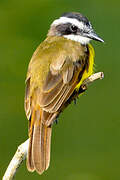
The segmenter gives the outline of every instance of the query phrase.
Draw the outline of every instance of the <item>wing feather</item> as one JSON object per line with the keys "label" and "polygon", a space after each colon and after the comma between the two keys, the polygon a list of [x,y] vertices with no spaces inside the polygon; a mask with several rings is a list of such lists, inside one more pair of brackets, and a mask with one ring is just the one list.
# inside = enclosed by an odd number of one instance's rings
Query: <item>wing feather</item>
{"label": "wing feather", "polygon": [[[48,92],[47,92],[43,90],[40,97],[40,105],[44,110],[45,111],[53,113],[59,111],[60,108],[65,101],[70,97],[73,92],[75,87],[78,82],[78,79],[79,75],[83,68],[81,65],[82,64],[74,63],[70,61],[69,64],[67,61],[67,66],[65,63],[64,65],[61,71],[62,72],[59,72],[57,76],[59,76],[61,77],[61,81],[59,81],[59,83],[54,81],[54,74],[50,73],[48,73],[48,76],[53,76],[53,78],[51,78],[50,77],[51,81],[56,84],[54,86],[54,88],[53,89],[49,89]],[[49,78],[47,78],[46,79],[45,85],[50,84],[47,81]],[[46,87],[45,89],[47,89]],[[84,64],[83,65],[84,67]],[[53,81],[52,80],[53,79]]]}

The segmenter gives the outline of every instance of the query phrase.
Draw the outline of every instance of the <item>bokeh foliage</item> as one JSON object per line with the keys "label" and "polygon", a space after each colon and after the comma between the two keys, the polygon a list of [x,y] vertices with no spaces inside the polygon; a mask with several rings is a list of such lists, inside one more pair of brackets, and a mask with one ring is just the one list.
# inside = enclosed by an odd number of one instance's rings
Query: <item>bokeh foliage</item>
{"label": "bokeh foliage", "polygon": [[51,23],[54,19],[60,16],[63,12],[72,11],[78,11],[89,17],[98,34],[105,40],[104,44],[92,42],[96,50],[95,67],[96,71],[104,71],[106,77],[101,81],[95,82],[88,90],[77,102],[76,106],[73,104],[66,109],[59,119],[59,123],[53,127],[52,146],[51,161],[50,168],[41,177],[36,173],[30,173],[26,170],[25,161],[17,173],[15,179],[20,180],[22,179],[27,180],[38,179],[46,180],[48,179],[57,180],[116,180],[120,179],[120,95],[120,69],[119,41],[120,23],[120,0],[103,0],[99,1],[93,0],[74,0],[23,0],[19,1],[13,0],[0,0],[0,176],[1,178],[18,145],[27,139],[27,131],[28,123],[25,116],[24,109],[24,98],[25,78],[28,64],[33,52],[39,44],[45,37]]}

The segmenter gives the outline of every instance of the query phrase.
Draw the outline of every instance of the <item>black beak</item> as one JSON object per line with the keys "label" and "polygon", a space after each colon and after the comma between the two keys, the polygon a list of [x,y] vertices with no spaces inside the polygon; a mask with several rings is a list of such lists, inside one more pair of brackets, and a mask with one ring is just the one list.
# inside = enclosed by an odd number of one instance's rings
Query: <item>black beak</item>
{"label": "black beak", "polygon": [[100,42],[104,42],[104,40],[99,37],[94,31],[90,31],[89,33],[85,34],[85,37],[87,37],[93,40],[99,41]]}

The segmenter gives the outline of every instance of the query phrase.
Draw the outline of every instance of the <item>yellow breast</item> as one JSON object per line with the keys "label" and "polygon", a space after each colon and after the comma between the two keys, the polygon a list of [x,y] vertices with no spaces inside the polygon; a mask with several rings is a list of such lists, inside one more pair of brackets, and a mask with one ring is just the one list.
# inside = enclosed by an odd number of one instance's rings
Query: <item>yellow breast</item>
{"label": "yellow breast", "polygon": [[94,59],[95,53],[93,48],[91,44],[88,45],[89,51],[89,65],[88,69],[84,71],[83,75],[80,81],[75,88],[76,89],[78,90],[85,79],[87,79],[90,75],[94,74],[93,73]]}

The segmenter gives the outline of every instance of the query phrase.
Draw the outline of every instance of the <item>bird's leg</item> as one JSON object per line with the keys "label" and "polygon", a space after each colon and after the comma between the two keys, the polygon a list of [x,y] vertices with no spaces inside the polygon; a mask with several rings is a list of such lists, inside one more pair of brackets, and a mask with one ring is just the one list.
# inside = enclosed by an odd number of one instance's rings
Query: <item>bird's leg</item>
{"label": "bird's leg", "polygon": [[60,116],[58,114],[57,116],[53,122],[53,124],[56,124],[57,125],[59,121],[58,117]]}
{"label": "bird's leg", "polygon": [[58,123],[59,122],[58,117],[57,117],[54,122],[57,126]]}
{"label": "bird's leg", "polygon": [[74,104],[76,105],[76,97],[74,100]]}

